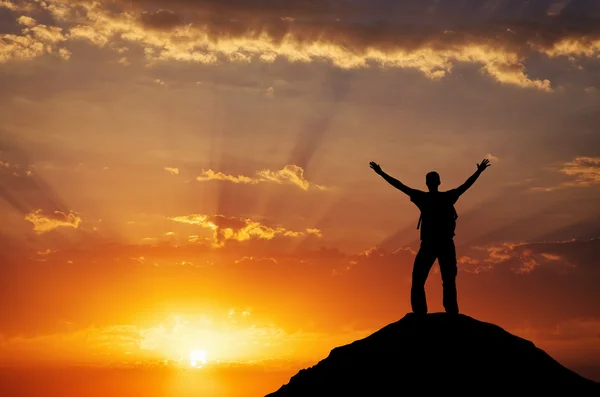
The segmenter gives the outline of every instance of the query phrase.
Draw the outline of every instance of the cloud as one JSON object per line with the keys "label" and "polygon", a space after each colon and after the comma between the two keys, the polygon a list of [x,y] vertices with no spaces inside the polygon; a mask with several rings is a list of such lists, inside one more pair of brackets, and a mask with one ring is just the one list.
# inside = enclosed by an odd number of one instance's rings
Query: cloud
{"label": "cloud", "polygon": [[32,27],[36,25],[36,20],[30,17],[26,16],[20,16],[17,20],[19,24],[26,25],[24,26]]}
{"label": "cloud", "polygon": [[38,251],[37,250],[37,254],[41,256],[46,256],[57,252],[57,250],[55,249],[51,249],[47,248],[49,249]]}
{"label": "cloud", "polygon": [[579,156],[570,161],[564,163],[560,166],[554,169],[570,179],[557,185],[547,186],[536,186],[531,188],[531,190],[538,191],[553,191],[570,187],[588,187],[600,185],[600,157],[589,157]]}
{"label": "cloud", "polygon": [[[49,0],[30,4],[52,14],[69,30],[68,39],[86,39],[92,44],[103,46],[110,42],[131,42],[144,47],[147,60],[151,63],[168,60],[185,61],[209,64],[220,62],[247,62],[254,60],[268,63],[280,58],[293,62],[308,62],[325,61],[344,69],[374,67],[416,69],[432,80],[444,79],[460,62],[480,65],[482,72],[500,83],[543,91],[552,91],[549,79],[530,77],[525,66],[528,58],[535,53],[551,57],[596,57],[600,52],[600,25],[591,10],[579,24],[572,24],[571,8],[566,6],[558,11],[547,12],[553,3],[541,1],[538,6],[530,5],[523,20],[508,20],[501,15],[491,14],[486,2],[470,2],[468,7],[459,14],[453,1],[432,5],[427,2],[417,5],[411,2],[377,2],[377,6],[365,1],[349,2],[334,0],[319,2],[287,2],[284,9],[278,1],[267,0],[247,2],[206,0],[198,1],[80,1]],[[4,1],[5,7],[16,9],[14,3]],[[438,20],[438,24],[417,22]],[[474,16],[487,15],[483,19]]]}
{"label": "cloud", "polygon": [[471,273],[478,274],[484,271],[490,270],[492,266],[488,263],[486,263],[481,260],[477,259],[467,256],[461,256],[457,258],[457,264],[459,270]]}
{"label": "cloud", "polygon": [[308,228],[307,230],[306,228],[306,233],[309,234],[315,235],[317,237],[321,238],[322,236],[322,232],[318,229],[312,228]]}
{"label": "cloud", "polygon": [[[66,39],[62,32],[62,28],[54,26],[36,25],[37,26],[26,25],[28,26],[22,30],[26,35],[31,34],[36,39],[43,43],[55,44],[61,42],[65,41]],[[34,23],[36,22],[31,19]]]}
{"label": "cloud", "polygon": [[364,256],[368,258],[370,257],[377,256],[382,256],[386,255],[386,252],[382,250],[380,246],[374,246],[359,254],[359,256]]}
{"label": "cloud", "polygon": [[2,8],[6,8],[10,10],[17,10],[17,6],[15,4],[8,0],[0,0],[0,7]]}
{"label": "cloud", "polygon": [[226,181],[234,183],[251,184],[256,184],[264,182],[270,182],[280,184],[289,184],[294,185],[303,190],[307,190],[312,186],[320,190],[328,190],[324,186],[312,184],[304,178],[304,171],[302,167],[295,165],[286,165],[282,170],[273,171],[266,169],[256,172],[257,177],[250,177],[241,175],[235,176],[209,170],[202,170],[202,174],[195,179],[201,182],[215,180]]}
{"label": "cloud", "polygon": [[217,172],[210,170],[202,170],[202,174],[195,179],[201,182],[207,181],[214,180],[226,181],[234,183],[253,184],[259,183],[260,180],[241,175],[237,176],[229,175],[221,172]]}
{"label": "cloud", "polygon": [[490,162],[498,162],[500,159],[499,158],[495,156],[490,153],[489,152],[486,156],[486,158],[490,160]]}
{"label": "cloud", "polygon": [[297,186],[304,190],[308,190],[310,184],[304,177],[304,170],[300,167],[296,165],[286,165],[283,169],[276,171],[264,170],[258,171],[259,178],[266,181],[269,181],[281,184],[292,184]]}
{"label": "cloud", "polygon": [[49,26],[41,24],[37,24],[36,20],[28,16],[22,15],[17,18],[17,22],[24,27],[19,35],[15,34],[4,34],[0,33],[0,63],[4,63],[10,61],[19,61],[30,60],[46,54],[56,54],[64,58],[66,54],[64,49],[57,47],[58,44],[67,40],[62,28],[57,26]]}
{"label": "cloud", "polygon": [[266,258],[260,257],[262,258],[257,258],[250,256],[246,256],[241,259],[237,260],[235,260],[235,264],[246,263],[267,263],[276,264],[278,263],[276,259],[274,258]]}
{"label": "cloud", "polygon": [[576,157],[573,161],[567,162],[561,167],[560,172],[573,178],[574,180],[565,184],[569,186],[585,186],[600,185],[600,157]]}
{"label": "cloud", "polygon": [[213,247],[218,248],[223,247],[228,240],[241,242],[253,239],[270,240],[278,236],[289,237],[300,237],[308,235],[314,235],[320,238],[321,234],[317,229],[308,229],[305,231],[294,231],[288,230],[282,227],[272,227],[264,225],[257,221],[242,218],[228,217],[221,215],[211,215],[195,214],[170,218],[169,219],[177,222],[200,226],[213,232],[211,243]]}
{"label": "cloud", "polygon": [[513,243],[506,242],[501,244],[484,247],[475,247],[467,248],[468,254],[458,258],[459,268],[466,272],[477,274],[499,268],[507,268],[518,274],[528,274],[540,268],[553,269],[561,271],[576,271],[593,270],[596,257],[600,256],[600,238],[586,240],[576,240],[541,242]]}
{"label": "cloud", "polygon": [[60,48],[58,51],[58,53],[63,59],[68,61],[71,57],[72,53],[71,51],[65,48]]}
{"label": "cloud", "polygon": [[60,227],[65,227],[78,228],[82,220],[78,215],[72,212],[66,213],[59,211],[55,211],[51,214],[44,214],[42,210],[39,209],[25,215],[25,219],[33,224],[33,229],[36,233],[40,234],[54,230]]}
{"label": "cloud", "polygon": [[544,257],[546,259],[553,261],[557,261],[562,259],[563,258],[559,255],[557,255],[549,253],[541,253],[540,255]]}
{"label": "cloud", "polygon": [[162,30],[169,30],[177,27],[181,25],[183,21],[182,17],[172,11],[168,10],[161,9],[154,12],[149,12],[143,11],[141,14],[141,23],[145,26],[153,29]]}
{"label": "cloud", "polygon": [[0,63],[3,63],[14,60],[29,60],[38,57],[47,53],[49,49],[41,42],[36,40],[30,35],[19,36],[10,34],[2,34],[0,37]]}
{"label": "cloud", "polygon": [[95,45],[102,47],[109,42],[109,38],[102,34],[98,32],[91,26],[84,26],[78,25],[73,27],[69,31],[69,38],[76,40],[86,40]]}
{"label": "cloud", "polygon": [[168,167],[164,167],[164,170],[171,174],[172,175],[179,175],[179,169],[177,168]]}
{"label": "cloud", "polygon": [[[475,259],[470,262],[465,258],[461,258],[464,271],[470,271],[474,273],[480,273],[481,271],[490,270],[494,266],[508,264],[512,266],[511,270],[517,273],[522,274],[530,273],[540,265],[542,259],[547,259],[529,248],[528,244],[519,244],[505,243],[500,246],[491,246],[486,249],[489,256],[481,261]],[[469,270],[469,265],[475,265],[474,269]]]}

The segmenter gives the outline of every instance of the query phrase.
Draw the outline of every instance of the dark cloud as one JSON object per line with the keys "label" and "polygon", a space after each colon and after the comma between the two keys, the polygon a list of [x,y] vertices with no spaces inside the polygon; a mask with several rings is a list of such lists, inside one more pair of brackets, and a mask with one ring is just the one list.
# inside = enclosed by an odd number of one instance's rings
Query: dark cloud
{"label": "dark cloud", "polygon": [[314,0],[292,1],[270,0],[253,0],[249,1],[239,0],[227,0],[223,1],[205,0],[134,0],[122,2],[125,6],[129,6],[138,9],[159,8],[165,8],[182,12],[197,12],[203,15],[219,16],[224,19],[243,16],[252,17],[262,16],[276,18],[287,16],[292,17],[308,17],[318,15],[333,15],[354,14],[358,10],[353,1],[324,1]]}
{"label": "dark cloud", "polygon": [[141,15],[141,20],[144,26],[154,28],[160,30],[166,30],[171,29],[181,24],[183,20],[180,15],[168,10],[159,10],[154,12],[143,12]]}
{"label": "dark cloud", "polygon": [[551,0],[541,0],[534,2],[524,2],[519,0],[493,1],[469,0],[424,0],[419,2],[403,0],[397,1],[377,0],[251,0],[135,0],[126,2],[142,9],[159,7],[191,11],[198,10],[211,11],[215,13],[225,12],[229,15],[267,15],[277,17],[286,15],[292,17],[309,17],[319,16],[354,17],[388,19],[403,16],[405,21],[428,18],[442,17],[450,21],[471,21],[471,23],[483,23],[482,19],[501,18],[507,20],[521,19],[525,17],[538,18],[550,16],[574,17],[591,16],[598,16],[600,8],[596,3],[584,0],[561,1]]}
{"label": "dark cloud", "polygon": [[597,259],[600,255],[600,237],[586,240],[573,239],[562,241],[557,241],[522,243],[505,243],[493,245],[464,247],[463,253],[458,255],[463,271],[478,273],[495,270],[508,271],[524,275],[540,272],[546,274],[574,275],[597,278],[600,274],[600,268],[596,267]]}
{"label": "dark cloud", "polygon": [[547,255],[546,259],[551,258],[550,261],[558,261],[569,267],[572,266],[583,273],[589,274],[600,275],[600,267],[598,267],[598,258],[600,258],[600,237],[586,240],[571,240],[559,242],[549,242],[533,243],[521,246],[520,250],[528,249],[532,250],[542,256],[545,254]]}
{"label": "dark cloud", "polygon": [[[558,2],[554,0],[545,0],[524,3],[518,0],[500,2],[475,0],[461,1],[445,1],[433,0],[417,2],[379,0],[375,1],[345,0],[308,1],[258,0],[251,1],[233,0],[136,0],[120,2],[123,6],[141,11],[159,8],[153,14],[163,14],[170,10],[192,20],[228,25],[234,31],[237,25],[240,29],[264,27],[272,34],[285,34],[290,27],[306,26],[311,29],[322,28],[321,33],[330,33],[333,38],[354,38],[352,42],[364,45],[383,44],[392,48],[400,44],[419,47],[433,38],[444,40],[440,33],[453,28],[458,35],[446,35],[448,42],[455,42],[480,36],[493,40],[500,33],[507,33],[501,39],[506,42],[526,44],[531,38],[541,45],[547,45],[567,36],[578,37],[587,33],[600,31],[597,24],[600,14],[598,3],[587,1],[576,1]],[[156,18],[156,25],[163,25],[162,18]],[[400,32],[408,36],[396,36]]]}
{"label": "dark cloud", "polygon": [[[530,77],[525,63],[530,54],[540,53],[549,56],[592,57],[599,52],[600,23],[595,6],[580,5],[558,9],[552,1],[531,9],[510,1],[500,6],[498,2],[379,2],[375,5],[365,1],[292,2],[272,1],[155,1],[105,1],[99,7],[86,2],[78,3],[86,12],[80,13],[74,4],[54,3],[39,6],[56,16],[69,32],[61,41],[86,40],[95,45],[104,46],[109,42],[134,41],[146,48],[146,58],[151,61],[174,60],[211,64],[226,61],[247,62],[257,58],[263,62],[272,62],[279,57],[294,61],[326,61],[342,68],[362,68],[375,65],[396,68],[418,69],[431,79],[440,79],[452,72],[454,66],[462,62],[479,64],[484,73],[502,83],[548,91],[553,89],[548,76]],[[54,42],[42,52],[23,54],[15,51],[8,37],[4,48],[11,51],[6,59],[31,59],[51,52],[67,58],[71,53]],[[37,39],[25,31],[23,36],[31,40]],[[31,31],[47,29],[35,26]],[[47,35],[36,38],[46,41]]]}

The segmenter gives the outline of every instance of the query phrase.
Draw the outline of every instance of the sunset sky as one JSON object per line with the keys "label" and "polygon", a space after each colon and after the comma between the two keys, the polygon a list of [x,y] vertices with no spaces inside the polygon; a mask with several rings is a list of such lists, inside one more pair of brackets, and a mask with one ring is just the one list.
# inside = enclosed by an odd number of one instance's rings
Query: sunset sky
{"label": "sunset sky", "polygon": [[[458,300],[463,314],[495,324],[533,342],[569,368],[600,382],[600,2],[589,0],[94,0],[0,0],[0,377],[15,395],[91,396],[129,397],[136,389],[148,396],[226,395],[249,397],[275,391],[300,369],[317,363],[334,347],[363,338],[410,312],[410,275],[419,240],[417,206],[368,168],[371,160],[412,188],[426,190],[425,173],[439,171],[442,191],[462,185],[485,157],[492,165],[457,203]],[[436,264],[426,286],[430,311],[442,311],[440,275]],[[36,372],[40,381],[32,385],[27,374]]]}

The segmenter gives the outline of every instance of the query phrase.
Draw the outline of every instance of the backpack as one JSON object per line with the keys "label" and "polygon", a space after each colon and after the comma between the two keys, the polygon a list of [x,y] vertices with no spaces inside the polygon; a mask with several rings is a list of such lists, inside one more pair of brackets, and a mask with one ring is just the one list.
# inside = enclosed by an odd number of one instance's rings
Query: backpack
{"label": "backpack", "polygon": [[[452,215],[454,222],[455,222],[458,217],[458,215],[454,206],[453,204],[451,208],[453,213]],[[417,226],[417,230],[419,230],[422,222],[422,211],[421,214],[419,218]]]}

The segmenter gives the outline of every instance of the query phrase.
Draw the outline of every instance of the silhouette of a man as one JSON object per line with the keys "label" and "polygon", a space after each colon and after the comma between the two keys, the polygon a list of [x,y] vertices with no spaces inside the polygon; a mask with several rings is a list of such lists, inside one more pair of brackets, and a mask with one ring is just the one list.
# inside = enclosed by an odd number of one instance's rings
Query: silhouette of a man
{"label": "silhouette of a man", "polygon": [[466,190],[470,188],[484,170],[490,165],[488,159],[484,159],[477,167],[477,171],[463,184],[458,188],[443,192],[439,192],[440,178],[438,172],[431,172],[426,175],[426,184],[428,188],[428,192],[412,189],[385,173],[377,163],[371,162],[370,167],[390,184],[409,196],[411,200],[422,212],[417,227],[420,231],[421,245],[415,259],[412,275],[411,304],[413,312],[419,314],[427,314],[427,307],[425,291],[425,283],[431,268],[437,258],[443,282],[443,305],[446,312],[455,314],[459,313],[457,298],[456,285],[457,263],[454,239],[457,214],[453,205]]}

